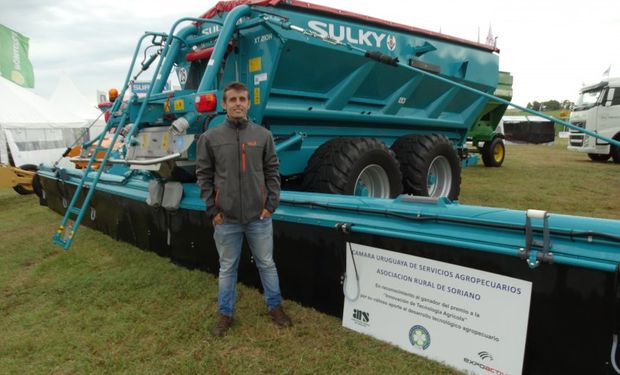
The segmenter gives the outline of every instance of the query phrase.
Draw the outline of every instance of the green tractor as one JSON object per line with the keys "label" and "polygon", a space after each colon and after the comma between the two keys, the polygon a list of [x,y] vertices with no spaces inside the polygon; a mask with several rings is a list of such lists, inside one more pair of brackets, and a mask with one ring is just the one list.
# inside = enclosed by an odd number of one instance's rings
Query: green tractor
{"label": "green tractor", "polygon": [[[505,158],[505,147],[503,139],[504,135],[497,128],[507,108],[507,105],[491,100],[484,109],[480,117],[469,131],[467,137],[475,148],[473,151],[481,154],[483,162],[486,167],[501,167]],[[512,89],[513,77],[510,73],[500,71],[499,76],[498,85],[494,93],[494,95],[508,101],[512,100]]]}

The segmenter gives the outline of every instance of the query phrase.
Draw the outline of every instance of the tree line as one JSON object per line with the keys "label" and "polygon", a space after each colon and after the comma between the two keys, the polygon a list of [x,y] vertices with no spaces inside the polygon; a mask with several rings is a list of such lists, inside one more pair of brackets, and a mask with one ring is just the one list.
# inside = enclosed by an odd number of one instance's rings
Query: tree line
{"label": "tree line", "polygon": [[566,109],[566,110],[570,110],[574,104],[574,102],[567,100],[563,100],[562,102],[555,100],[550,100],[541,102],[538,101],[528,102],[527,107],[528,109],[532,109],[538,111],[550,111]]}

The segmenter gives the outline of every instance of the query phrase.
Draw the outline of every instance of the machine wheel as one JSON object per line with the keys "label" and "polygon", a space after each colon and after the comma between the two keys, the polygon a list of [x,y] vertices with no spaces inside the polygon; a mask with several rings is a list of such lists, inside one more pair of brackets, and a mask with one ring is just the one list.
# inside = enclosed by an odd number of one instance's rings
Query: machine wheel
{"label": "machine wheel", "polygon": [[588,153],[588,156],[592,161],[597,162],[607,162],[608,160],[611,156],[611,154],[598,154]]}
{"label": "machine wheel", "polygon": [[500,137],[495,137],[491,142],[485,142],[481,151],[482,157],[483,162],[486,167],[501,167],[505,158],[505,146],[503,141]]}
{"label": "machine wheel", "polygon": [[[613,160],[615,164],[620,164],[620,147],[612,145],[610,145],[610,155]],[[613,139],[619,141],[620,141],[620,134],[616,134]]]}
{"label": "machine wheel", "polygon": [[[14,191],[21,195],[26,195],[31,194],[35,192],[34,189],[29,189],[21,185],[17,185],[13,187]],[[37,167],[36,165],[30,164],[26,164],[19,167],[20,169],[28,171],[36,172],[38,168]]]}
{"label": "machine wheel", "polygon": [[404,192],[414,195],[436,197],[447,197],[452,200],[457,200],[460,192],[461,169],[456,152],[450,140],[442,135],[433,134],[429,135],[409,135],[401,137],[393,144],[392,149],[395,153],[400,163],[403,179],[402,183]]}
{"label": "machine wheel", "polygon": [[304,190],[326,193],[363,196],[383,198],[393,198],[401,194],[401,175],[398,162],[393,153],[385,144],[374,138],[357,138],[336,138],[325,143],[316,150],[310,159],[305,170],[302,186]]}

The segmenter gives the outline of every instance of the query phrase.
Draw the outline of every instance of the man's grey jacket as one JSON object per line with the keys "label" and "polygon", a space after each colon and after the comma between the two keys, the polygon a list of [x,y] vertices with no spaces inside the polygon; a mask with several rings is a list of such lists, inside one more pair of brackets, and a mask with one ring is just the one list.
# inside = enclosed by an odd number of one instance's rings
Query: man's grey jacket
{"label": "man's grey jacket", "polygon": [[220,212],[224,214],[224,222],[244,224],[259,219],[263,208],[273,213],[279,205],[280,185],[279,164],[272,135],[268,130],[256,124],[246,121],[231,121],[227,119],[221,125],[208,130],[199,137],[196,152],[196,170],[197,182],[201,191],[201,198],[205,201],[209,218]]}

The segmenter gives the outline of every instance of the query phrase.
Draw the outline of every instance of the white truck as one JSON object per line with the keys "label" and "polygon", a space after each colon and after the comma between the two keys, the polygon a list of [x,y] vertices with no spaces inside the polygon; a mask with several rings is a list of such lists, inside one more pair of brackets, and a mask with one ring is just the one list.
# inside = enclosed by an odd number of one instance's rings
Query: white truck
{"label": "white truck", "polygon": [[[570,116],[570,123],[615,140],[620,140],[620,78],[609,78],[596,84],[584,87],[580,91],[577,101]],[[611,157],[615,163],[620,164],[620,147],[611,144],[575,130],[570,129],[568,150],[587,153],[590,159],[594,161],[605,162]]]}

